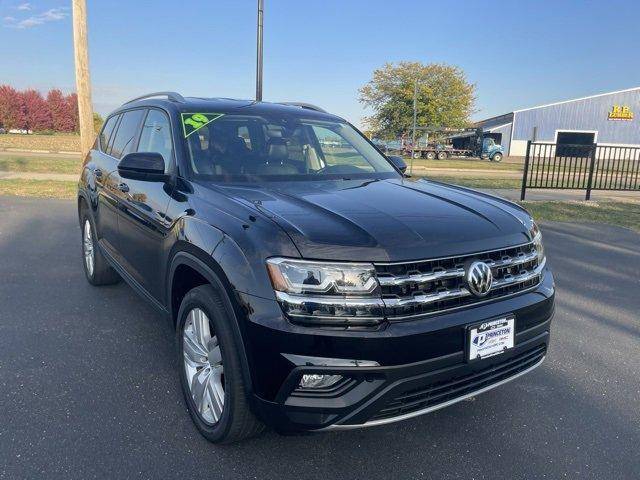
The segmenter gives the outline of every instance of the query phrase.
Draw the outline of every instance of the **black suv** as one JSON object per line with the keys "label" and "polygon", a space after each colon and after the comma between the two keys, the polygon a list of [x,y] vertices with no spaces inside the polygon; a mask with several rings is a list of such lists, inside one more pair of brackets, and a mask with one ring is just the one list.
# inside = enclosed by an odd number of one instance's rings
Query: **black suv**
{"label": "black suv", "polygon": [[545,358],[554,306],[554,281],[546,262],[539,229],[527,212],[511,202],[464,188],[406,176],[402,158],[387,157],[347,121],[308,104],[283,104],[214,98],[185,98],[176,93],[164,92],[132,100],[110,115],[83,165],[78,198],[85,275],[92,285],[106,285],[122,278],[162,313],[176,332],[179,373],[188,409],[202,435],[214,442],[233,442],[260,431],[265,423],[281,432],[340,429],[386,424],[436,410],[514,379],[538,366]]}

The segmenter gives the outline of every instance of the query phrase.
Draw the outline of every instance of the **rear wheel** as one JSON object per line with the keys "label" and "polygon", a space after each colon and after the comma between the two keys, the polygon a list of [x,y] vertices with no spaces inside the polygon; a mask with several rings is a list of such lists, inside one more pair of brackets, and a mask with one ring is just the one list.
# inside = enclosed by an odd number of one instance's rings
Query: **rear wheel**
{"label": "rear wheel", "polygon": [[414,152],[413,154],[413,158],[415,159],[419,159],[421,157],[421,153],[419,152]]}
{"label": "rear wheel", "polygon": [[431,151],[428,151],[426,154],[426,158],[430,160],[434,160],[436,157],[436,156],[435,152]]}
{"label": "rear wheel", "polygon": [[220,294],[208,284],[193,288],[184,298],[179,311],[177,334],[181,384],[189,412],[200,433],[208,440],[215,443],[232,443],[257,434],[264,428],[250,410],[247,399],[247,387],[244,380],[238,346],[231,326],[232,319],[227,312]]}
{"label": "rear wheel", "polygon": [[439,151],[437,155],[438,160],[443,160],[447,159],[448,156],[446,152],[442,151]]}
{"label": "rear wheel", "polygon": [[98,245],[93,222],[85,206],[81,212],[82,244],[83,265],[86,278],[89,283],[95,286],[108,285],[119,282],[120,278],[116,271],[110,266],[100,250]]}

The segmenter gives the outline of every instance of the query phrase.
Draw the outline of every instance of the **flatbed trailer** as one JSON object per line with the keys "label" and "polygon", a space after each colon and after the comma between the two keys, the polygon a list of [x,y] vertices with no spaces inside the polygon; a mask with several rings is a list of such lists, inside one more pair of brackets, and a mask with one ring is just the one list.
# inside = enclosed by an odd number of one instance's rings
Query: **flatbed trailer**
{"label": "flatbed trailer", "polygon": [[[501,161],[503,156],[503,150],[501,146],[496,144],[492,139],[485,139],[481,128],[474,128],[472,129],[431,129],[428,133],[448,133],[450,136],[446,139],[451,141],[451,145],[433,142],[433,143],[426,142],[421,145],[419,141],[415,146],[408,144],[405,145],[405,153],[410,156],[417,159],[420,158],[444,160],[451,157],[466,157],[487,158],[493,161]],[[456,147],[455,143],[461,144],[464,148]]]}

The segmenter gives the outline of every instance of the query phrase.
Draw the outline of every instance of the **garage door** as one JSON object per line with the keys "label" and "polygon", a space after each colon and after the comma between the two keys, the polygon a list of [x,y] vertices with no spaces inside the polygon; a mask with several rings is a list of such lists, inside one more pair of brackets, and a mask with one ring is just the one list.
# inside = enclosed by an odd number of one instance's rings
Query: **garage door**
{"label": "garage door", "polygon": [[[595,132],[578,132],[558,131],[557,136],[557,142],[556,156],[583,156],[588,155],[591,150],[592,145],[595,143]],[[584,145],[584,149],[580,147]]]}

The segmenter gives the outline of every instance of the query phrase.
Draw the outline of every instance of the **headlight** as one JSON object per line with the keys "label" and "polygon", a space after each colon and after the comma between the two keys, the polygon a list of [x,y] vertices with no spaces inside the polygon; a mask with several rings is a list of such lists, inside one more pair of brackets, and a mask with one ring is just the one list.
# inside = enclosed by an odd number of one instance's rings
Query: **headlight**
{"label": "headlight", "polygon": [[542,238],[542,234],[537,224],[532,221],[532,225],[530,229],[530,233],[533,239],[534,248],[535,248],[538,255],[538,266],[544,261],[545,257],[544,248]]}
{"label": "headlight", "polygon": [[322,325],[349,326],[375,325],[383,319],[383,304],[379,291],[379,286],[373,265],[365,263],[356,263],[316,262],[292,259],[274,258],[267,260],[267,268],[277,298],[287,315],[292,321],[300,323]]}

